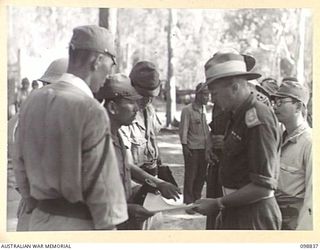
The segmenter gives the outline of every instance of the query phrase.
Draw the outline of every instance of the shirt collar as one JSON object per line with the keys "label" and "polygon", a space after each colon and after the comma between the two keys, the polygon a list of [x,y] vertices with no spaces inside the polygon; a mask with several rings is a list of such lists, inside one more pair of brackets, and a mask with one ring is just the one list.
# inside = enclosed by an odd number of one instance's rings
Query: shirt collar
{"label": "shirt collar", "polygon": [[204,106],[205,105],[200,105],[194,102],[192,104],[192,108],[196,111],[202,112],[201,111],[203,110]]}
{"label": "shirt collar", "polygon": [[137,113],[137,114],[133,122],[131,123],[134,124],[135,124],[141,128],[145,129],[145,124],[143,110],[139,110]]}
{"label": "shirt collar", "polygon": [[60,81],[66,82],[69,83],[78,88],[86,94],[92,98],[94,97],[92,92],[87,83],[80,78],[72,74],[68,73],[64,73],[59,80]]}
{"label": "shirt collar", "polygon": [[[287,135],[283,144],[285,144],[290,141],[290,142],[294,143],[298,143],[297,142],[298,137],[306,131],[309,127],[307,123],[308,122],[304,122],[296,128],[291,134],[292,135]],[[283,132],[286,133],[287,133],[287,131]]]}

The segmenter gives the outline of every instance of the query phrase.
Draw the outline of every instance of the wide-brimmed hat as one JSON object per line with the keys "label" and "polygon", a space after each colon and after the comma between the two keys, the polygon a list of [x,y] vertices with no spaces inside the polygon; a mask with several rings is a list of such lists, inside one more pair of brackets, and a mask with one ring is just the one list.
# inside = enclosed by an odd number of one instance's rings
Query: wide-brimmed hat
{"label": "wide-brimmed hat", "polygon": [[234,50],[228,52],[221,51],[214,54],[213,57],[208,60],[205,65],[206,85],[211,84],[215,81],[222,78],[240,76],[244,77],[249,80],[256,79],[262,76],[257,73],[251,71],[255,64],[255,60],[252,56],[241,54]]}
{"label": "wide-brimmed hat", "polygon": [[87,25],[83,26],[80,26],[73,29],[73,35],[70,42],[70,47],[74,49],[84,49],[94,51],[101,53],[108,54],[115,57],[116,55],[114,44],[114,38],[111,32],[105,28],[95,25]]}
{"label": "wide-brimmed hat", "polygon": [[66,73],[67,71],[68,63],[68,59],[66,58],[61,58],[54,60],[48,67],[45,72],[38,80],[47,83],[52,83],[58,81],[62,74]]}
{"label": "wide-brimmed hat", "polygon": [[272,95],[274,97],[278,97],[283,98],[290,97],[297,100],[301,102],[306,106],[307,106],[309,99],[309,91],[307,87],[294,78],[289,78],[291,79],[284,79],[281,84],[281,85],[276,94]]}
{"label": "wide-brimmed hat", "polygon": [[130,78],[134,87],[138,92],[140,95],[150,97],[154,97],[159,95],[160,91],[160,84],[159,73],[156,67],[152,62],[145,61],[141,61],[137,63],[136,63],[132,69],[129,75]]}
{"label": "wide-brimmed hat", "polygon": [[273,77],[269,77],[264,79],[260,82],[260,85],[257,85],[257,89],[265,94],[269,95],[267,96],[271,96],[273,95],[278,91],[279,87],[279,86],[276,79],[272,78]]}
{"label": "wide-brimmed hat", "polygon": [[112,100],[121,97],[125,99],[133,100],[137,100],[142,98],[132,85],[129,77],[124,74],[120,73],[116,73],[118,74],[111,75],[107,77],[104,86],[100,88],[98,92],[95,95],[96,99],[101,100],[105,99],[108,100]]}

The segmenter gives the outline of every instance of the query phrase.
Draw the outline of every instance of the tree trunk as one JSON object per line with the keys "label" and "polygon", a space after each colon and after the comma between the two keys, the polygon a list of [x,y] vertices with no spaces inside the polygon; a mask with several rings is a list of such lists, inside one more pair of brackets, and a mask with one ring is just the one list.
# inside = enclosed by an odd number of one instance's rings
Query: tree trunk
{"label": "tree trunk", "polygon": [[99,26],[107,28],[112,34],[114,36],[115,40],[115,48],[117,55],[116,55],[118,62],[117,66],[116,67],[116,71],[119,72],[120,68],[120,60],[121,56],[120,43],[120,39],[119,32],[117,32],[117,20],[118,10],[115,8],[100,8],[99,11]]}
{"label": "tree trunk", "polygon": [[177,17],[176,10],[172,9],[168,9],[169,14],[168,31],[167,35],[168,51],[168,69],[167,73],[166,94],[166,115],[167,121],[166,126],[170,126],[174,120],[174,118],[176,110],[176,94],[174,68],[174,49],[175,45],[174,30],[176,25],[177,19]]}
{"label": "tree trunk", "polygon": [[304,60],[305,42],[305,25],[306,15],[305,10],[301,9],[300,11],[299,20],[299,37],[298,35],[299,43],[299,52],[297,62],[297,76],[298,80],[304,83],[305,78],[304,71],[305,73]]}

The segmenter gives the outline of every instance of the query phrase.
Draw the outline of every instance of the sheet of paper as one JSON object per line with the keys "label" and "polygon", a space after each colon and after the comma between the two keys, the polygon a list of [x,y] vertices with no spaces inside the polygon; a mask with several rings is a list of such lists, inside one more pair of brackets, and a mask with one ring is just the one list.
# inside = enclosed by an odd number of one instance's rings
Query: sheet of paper
{"label": "sheet of paper", "polygon": [[182,209],[187,209],[197,206],[194,204],[184,204],[183,201],[183,197],[181,194],[179,199],[175,201],[176,200],[171,199],[167,199],[163,197],[159,194],[148,193],[145,199],[143,206],[148,210],[153,212],[157,212],[173,210]]}

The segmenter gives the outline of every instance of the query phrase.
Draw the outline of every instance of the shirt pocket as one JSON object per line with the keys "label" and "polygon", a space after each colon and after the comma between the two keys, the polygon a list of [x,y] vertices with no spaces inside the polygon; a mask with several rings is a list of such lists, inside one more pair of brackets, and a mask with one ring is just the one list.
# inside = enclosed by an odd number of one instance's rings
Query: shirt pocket
{"label": "shirt pocket", "polygon": [[300,168],[299,167],[294,165],[295,164],[287,164],[283,162],[281,162],[280,167],[280,173],[278,183],[278,188],[283,192],[291,196],[295,196],[297,195],[304,190],[304,184],[305,180],[304,175],[304,171]]}
{"label": "shirt pocket", "polygon": [[280,167],[281,171],[286,174],[294,176],[298,176],[298,175],[302,176],[304,175],[304,171],[300,168],[296,166],[282,162],[281,161]]}

